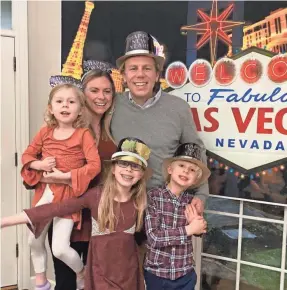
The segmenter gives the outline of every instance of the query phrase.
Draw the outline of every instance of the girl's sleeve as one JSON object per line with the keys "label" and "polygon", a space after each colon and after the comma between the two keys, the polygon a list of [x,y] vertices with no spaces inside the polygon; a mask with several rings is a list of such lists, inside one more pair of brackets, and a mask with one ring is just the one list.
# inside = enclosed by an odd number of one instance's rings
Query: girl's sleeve
{"label": "girl's sleeve", "polygon": [[78,198],[73,198],[66,200],[62,202],[46,204],[44,205],[33,207],[34,208],[24,210],[28,218],[29,222],[28,226],[30,230],[34,233],[36,239],[39,236],[47,224],[55,217],[60,217],[72,214],[81,210],[85,208],[90,208],[97,206],[100,196],[100,192],[99,188],[93,188],[88,191]]}
{"label": "girl's sleeve", "polygon": [[71,170],[71,176],[72,188],[74,192],[75,196],[79,196],[85,192],[88,188],[90,182],[94,177],[100,173],[101,169],[101,163],[97,148],[93,137],[89,131],[89,129],[86,129],[83,134],[82,141],[82,147],[85,157],[87,163],[83,167],[76,169]]}
{"label": "girl's sleeve", "polygon": [[24,180],[29,186],[33,186],[37,184],[40,180],[42,176],[42,172],[32,169],[29,168],[29,166],[32,161],[36,161],[39,160],[38,157],[41,153],[42,152],[43,140],[42,135],[47,131],[47,127],[43,127],[37,134],[27,148],[22,155],[22,162],[23,166],[21,170],[21,175]]}

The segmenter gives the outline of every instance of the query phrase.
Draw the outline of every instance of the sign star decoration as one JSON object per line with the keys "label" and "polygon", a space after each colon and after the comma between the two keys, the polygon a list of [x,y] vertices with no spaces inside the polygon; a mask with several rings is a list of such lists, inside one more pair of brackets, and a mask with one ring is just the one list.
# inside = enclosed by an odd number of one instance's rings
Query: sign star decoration
{"label": "sign star decoration", "polygon": [[216,60],[217,46],[218,38],[228,45],[232,45],[232,41],[226,33],[232,31],[232,28],[241,25],[245,22],[240,22],[230,21],[226,20],[234,9],[234,4],[230,4],[219,16],[218,11],[217,0],[213,0],[212,7],[210,14],[211,15],[207,15],[202,9],[198,9],[197,12],[198,16],[201,18],[202,22],[192,25],[181,26],[181,31],[196,31],[198,34],[203,35],[196,44],[196,48],[199,49],[203,46],[209,41],[210,43],[210,50],[211,62],[212,66],[214,65]]}

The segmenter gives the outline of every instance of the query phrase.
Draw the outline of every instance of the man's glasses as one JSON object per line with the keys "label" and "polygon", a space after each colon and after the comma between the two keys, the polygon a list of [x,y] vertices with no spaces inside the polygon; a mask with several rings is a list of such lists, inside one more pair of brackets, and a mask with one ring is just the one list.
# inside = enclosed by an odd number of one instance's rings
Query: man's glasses
{"label": "man's glasses", "polygon": [[140,165],[132,162],[120,160],[119,160],[116,162],[119,167],[126,168],[129,166],[130,166],[133,171],[139,171],[143,170],[143,167]]}

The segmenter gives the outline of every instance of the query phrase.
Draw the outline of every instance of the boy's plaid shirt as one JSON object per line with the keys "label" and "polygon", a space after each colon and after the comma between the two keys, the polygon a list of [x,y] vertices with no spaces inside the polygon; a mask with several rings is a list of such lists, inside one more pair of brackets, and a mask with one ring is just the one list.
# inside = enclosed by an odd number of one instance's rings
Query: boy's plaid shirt
{"label": "boy's plaid shirt", "polygon": [[145,269],[157,276],[168,279],[173,280],[183,276],[192,270],[194,265],[192,241],[191,237],[187,236],[185,228],[187,221],[184,213],[186,205],[190,203],[193,197],[193,196],[186,191],[181,193],[178,198],[169,191],[166,186],[153,189],[148,192],[148,206],[146,212],[145,223],[145,227],[147,238],[147,246],[148,250],[145,261]]}

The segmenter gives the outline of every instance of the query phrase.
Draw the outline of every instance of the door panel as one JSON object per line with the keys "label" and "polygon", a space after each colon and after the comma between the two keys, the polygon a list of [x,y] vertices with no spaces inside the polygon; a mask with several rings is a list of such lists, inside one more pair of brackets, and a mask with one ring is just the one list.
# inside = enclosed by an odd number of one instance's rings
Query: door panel
{"label": "door panel", "polygon": [[[16,138],[15,134],[16,130],[15,125],[15,75],[13,63],[14,63],[14,38],[1,36],[1,178],[0,182],[1,186],[1,216],[6,216],[16,214],[16,187],[17,175],[15,163],[16,142]],[[16,254],[17,232],[16,226],[10,228],[6,228],[1,231],[1,287],[9,285],[13,285],[17,284],[17,261]]]}

